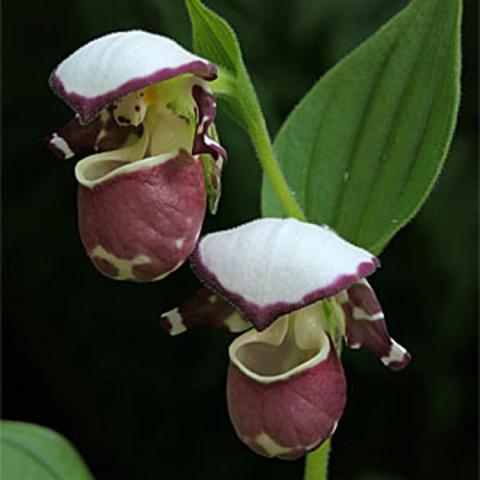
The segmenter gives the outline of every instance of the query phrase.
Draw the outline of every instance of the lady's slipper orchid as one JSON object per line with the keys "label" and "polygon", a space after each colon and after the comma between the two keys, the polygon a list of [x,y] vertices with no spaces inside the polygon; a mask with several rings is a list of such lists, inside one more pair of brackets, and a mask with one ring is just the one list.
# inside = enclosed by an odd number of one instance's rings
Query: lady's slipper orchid
{"label": "lady's slipper orchid", "polygon": [[51,87],[78,113],[71,122],[48,138],[48,144],[57,155],[65,159],[86,151],[99,152],[85,158],[77,164],[75,171],[79,184],[78,201],[80,234],[88,254],[100,272],[114,279],[143,282],[160,279],[179,267],[192,252],[197,242],[203,222],[208,194],[211,210],[215,211],[220,191],[220,174],[227,152],[217,143],[213,123],[216,112],[216,103],[206,81],[216,79],[216,67],[209,62],[188,52],[168,38],[141,31],[128,31],[105,35],[81,47],[58,66],[50,78]]}
{"label": "lady's slipper orchid", "polygon": [[238,436],[258,454],[288,459],[297,458],[317,447],[333,433],[342,414],[346,399],[346,383],[336,346],[342,334],[351,348],[364,347],[377,355],[384,364],[393,370],[400,370],[410,362],[410,354],[389,336],[381,307],[365,277],[374,272],[380,262],[370,253],[343,240],[330,229],[292,219],[261,219],[227,231],[211,234],[202,239],[193,254],[192,265],[199,278],[216,293],[212,294],[213,301],[203,294],[202,313],[195,322],[192,309],[184,306],[164,314],[161,324],[173,333],[178,333],[197,323],[222,323],[220,319],[213,322],[215,309],[219,307],[219,319],[233,314],[225,311],[226,301],[220,301],[218,294],[234,305],[240,316],[252,323],[255,328],[239,336],[229,348],[230,363],[227,386],[229,414]]}

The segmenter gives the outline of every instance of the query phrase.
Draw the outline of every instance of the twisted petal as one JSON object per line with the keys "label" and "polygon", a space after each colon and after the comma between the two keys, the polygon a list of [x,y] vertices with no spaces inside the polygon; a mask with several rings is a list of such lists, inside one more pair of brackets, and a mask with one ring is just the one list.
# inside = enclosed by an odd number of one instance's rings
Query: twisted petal
{"label": "twisted petal", "polygon": [[192,267],[199,277],[213,289],[235,304],[245,318],[249,319],[259,331],[264,329],[281,315],[290,312],[337,293],[375,270],[379,261],[368,252],[345,241],[328,228],[290,219],[260,219],[233,229],[208,235],[201,240],[192,257]]}
{"label": "twisted petal", "polygon": [[206,79],[215,79],[217,69],[208,61],[192,54],[184,49],[172,40],[162,36],[138,30],[112,33],[94,40],[81,47],[61,63],[50,76],[50,85],[80,116],[81,121],[85,123],[93,119],[100,110],[117,99],[151,84],[178,76],[185,73],[191,73]]}
{"label": "twisted petal", "polygon": [[342,414],[346,401],[346,383],[342,367],[330,338],[316,321],[311,311],[301,312],[301,318],[294,319],[284,316],[263,332],[250,331],[237,338],[232,344],[229,351],[231,361],[228,372],[227,395],[229,415],[239,438],[254,451],[264,456],[295,459],[316,448],[333,433]]}
{"label": "twisted petal", "polygon": [[161,327],[172,336],[180,334],[193,327],[201,325],[210,325],[234,333],[243,331],[251,327],[251,324],[243,319],[235,308],[223,299],[206,288],[201,288],[194,296],[183,303],[178,307],[167,312],[162,315],[160,321]]}
{"label": "twisted petal", "polygon": [[208,154],[222,163],[226,160],[227,154],[225,149],[209,135],[209,129],[213,124],[216,114],[216,102],[212,93],[204,86],[197,84],[192,86],[192,95],[195,101],[197,114],[197,122],[196,133],[193,148],[193,154],[197,154],[201,153]]}
{"label": "twisted petal", "polygon": [[114,279],[144,282],[161,279],[182,265],[192,251],[198,239],[205,214],[206,204],[204,177],[200,159],[193,157],[184,150],[135,161],[130,161],[142,156],[148,142],[148,132],[146,129],[141,139],[133,146],[115,151],[98,154],[88,157],[77,164],[76,176],[79,183],[78,200],[80,234],[87,252],[98,269],[106,275]]}
{"label": "twisted petal", "polygon": [[340,293],[337,297],[342,307],[345,318],[345,335],[347,345],[351,348],[365,348],[375,354],[386,366],[395,371],[403,369],[409,364],[411,357],[407,350],[392,339],[388,333],[382,309],[372,288],[366,280],[362,279],[352,285]]}
{"label": "twisted petal", "polygon": [[221,175],[224,164],[227,159],[227,152],[214,137],[215,135],[215,128],[213,124],[216,114],[216,102],[214,97],[203,81],[203,85],[195,84],[192,89],[192,96],[194,100],[197,120],[193,149],[193,154],[208,154],[203,159],[210,210],[212,214],[216,213],[221,194]]}
{"label": "twisted petal", "polygon": [[117,149],[123,145],[130,134],[139,134],[139,129],[132,126],[122,127],[117,124],[108,110],[104,110],[101,116],[86,125],[82,125],[77,115],[69,122],[57,131],[47,137],[45,141],[48,147],[57,158],[64,159],[72,158],[73,156],[94,151],[105,151]]}

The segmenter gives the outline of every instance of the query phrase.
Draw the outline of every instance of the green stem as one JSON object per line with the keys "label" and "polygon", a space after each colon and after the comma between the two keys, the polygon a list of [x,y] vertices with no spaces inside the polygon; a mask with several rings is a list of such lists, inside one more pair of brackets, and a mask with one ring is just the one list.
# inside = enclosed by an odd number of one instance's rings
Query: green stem
{"label": "green stem", "polygon": [[[247,74],[243,72],[240,80],[225,68],[219,67],[218,76],[211,86],[216,95],[236,100],[241,112],[241,121],[248,131],[260,162],[267,177],[287,216],[294,217],[305,222],[306,218],[293,193],[290,189],[276,158],[271,140],[264,117],[253,86]],[[238,86],[242,85],[241,91]]]}
{"label": "green stem", "polygon": [[305,216],[288,185],[276,158],[265,121],[262,115],[250,130],[249,132],[262,167],[283,208],[286,215],[292,217],[305,221]]}
{"label": "green stem", "polygon": [[327,480],[329,458],[330,450],[330,440],[327,440],[316,450],[307,455],[305,467],[305,471],[304,480]]}

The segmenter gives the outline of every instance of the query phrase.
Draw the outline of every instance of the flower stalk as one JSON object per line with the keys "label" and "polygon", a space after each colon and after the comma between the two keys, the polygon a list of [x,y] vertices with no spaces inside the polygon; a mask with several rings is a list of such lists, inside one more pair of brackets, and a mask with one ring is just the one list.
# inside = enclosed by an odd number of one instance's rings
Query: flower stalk
{"label": "flower stalk", "polygon": [[[240,87],[237,78],[224,68],[218,68],[218,77],[212,84],[212,90],[219,96],[235,98],[242,98],[242,108],[244,117],[249,119],[245,124],[263,170],[276,194],[281,204],[286,216],[295,218],[302,221],[306,221],[305,214],[295,198],[294,192],[292,192],[278,163],[264,116],[253,87],[249,88],[243,88],[240,96],[238,91]],[[244,82],[246,86],[251,86],[250,82]]]}
{"label": "flower stalk", "polygon": [[255,127],[250,129],[250,134],[256,151],[263,169],[283,208],[286,215],[302,221],[307,220],[293,193],[287,183],[284,175],[279,166],[268,131],[265,120],[262,115],[260,119],[255,123]]}
{"label": "flower stalk", "polygon": [[305,463],[305,469],[304,480],[322,480],[327,479],[329,459],[331,447],[331,440],[327,440],[316,450],[307,455]]}

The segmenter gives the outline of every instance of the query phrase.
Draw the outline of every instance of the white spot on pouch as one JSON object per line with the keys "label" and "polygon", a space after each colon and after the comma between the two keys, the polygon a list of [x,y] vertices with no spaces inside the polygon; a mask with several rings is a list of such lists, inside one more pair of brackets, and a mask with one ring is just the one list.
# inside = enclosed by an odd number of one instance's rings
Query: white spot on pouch
{"label": "white spot on pouch", "polygon": [[107,251],[101,245],[97,245],[91,253],[91,257],[96,257],[104,259],[109,262],[117,268],[118,272],[117,276],[115,278],[119,280],[124,280],[135,279],[135,275],[133,273],[133,267],[139,265],[147,264],[150,263],[150,258],[144,255],[140,255],[132,259],[122,259]]}
{"label": "white spot on pouch", "polygon": [[[266,451],[269,456],[278,456],[286,454],[296,450],[300,450],[309,451],[313,449],[318,447],[319,443],[324,439],[320,438],[315,441],[311,444],[307,445],[296,445],[289,447],[284,447],[278,444],[266,433],[259,434],[254,441]],[[334,434],[338,426],[338,422],[335,422],[329,435],[329,437]],[[248,439],[244,439],[245,443],[249,444]]]}
{"label": "white spot on pouch", "polygon": [[261,433],[263,434],[258,435],[255,442],[259,445],[271,456],[276,456],[288,453],[292,451],[292,448],[287,448],[277,444],[270,436],[265,433]]}
{"label": "white spot on pouch", "polygon": [[182,260],[180,260],[172,269],[162,273],[155,277],[152,281],[157,281],[162,279],[166,277],[173,272],[179,268],[185,262]]}
{"label": "white spot on pouch", "polygon": [[185,237],[181,237],[183,238],[178,238],[175,242],[177,249],[181,249],[183,246],[185,242]]}

